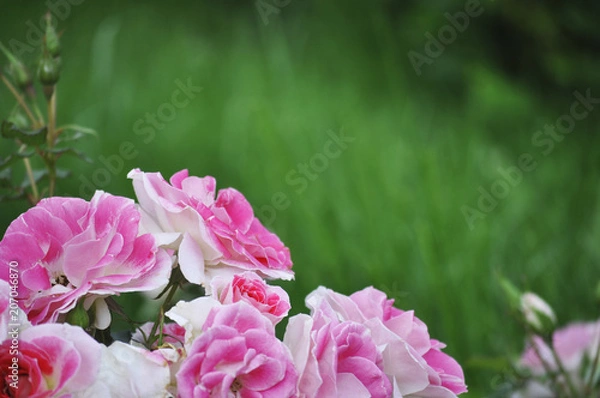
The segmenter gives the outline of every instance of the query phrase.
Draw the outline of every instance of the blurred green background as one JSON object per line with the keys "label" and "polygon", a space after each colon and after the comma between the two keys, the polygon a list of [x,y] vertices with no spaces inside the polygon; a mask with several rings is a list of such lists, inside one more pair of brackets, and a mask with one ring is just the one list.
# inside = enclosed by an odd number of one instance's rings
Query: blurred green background
{"label": "blurred green background", "polygon": [[[93,188],[128,196],[134,195],[126,174],[132,168],[162,172],[165,177],[185,167],[194,175],[214,175],[220,187],[235,187],[246,195],[258,215],[291,249],[297,280],[282,284],[291,295],[295,313],[302,312],[304,296],[321,284],[348,295],[370,284],[386,292],[402,309],[413,309],[464,367],[473,398],[499,392],[505,366],[497,358],[521,352],[523,335],[511,318],[496,278],[500,273],[550,301],[562,322],[595,318],[599,313],[594,291],[600,275],[599,144],[600,100],[577,106],[577,113],[586,112],[565,135],[543,129],[567,121],[576,92],[600,99],[600,32],[597,28],[598,2],[543,3],[531,1],[482,1],[478,6],[462,1],[419,2],[386,0],[330,2],[300,0],[135,2],[63,0],[50,2],[63,30],[63,69],[58,90],[58,122],[80,124],[98,130],[98,138],[88,137],[77,145],[94,160],[93,165],[65,157],[59,166],[73,170],[71,177],[61,183],[58,194],[90,197]],[[43,1],[0,1],[0,40],[7,46],[18,41],[28,50],[46,7]],[[22,202],[0,204],[0,233],[28,205]],[[170,106],[181,83],[203,88],[190,92],[186,106]],[[0,87],[0,114],[4,119],[15,103],[6,87]],[[522,154],[528,154],[532,171],[515,172]],[[348,137],[339,152],[328,144],[332,135]],[[33,62],[40,52],[36,45],[22,58]],[[0,142],[1,157],[15,148],[6,141]],[[471,11],[468,24],[459,15]],[[411,58],[421,63],[415,70]],[[178,103],[187,97],[176,94]]]}

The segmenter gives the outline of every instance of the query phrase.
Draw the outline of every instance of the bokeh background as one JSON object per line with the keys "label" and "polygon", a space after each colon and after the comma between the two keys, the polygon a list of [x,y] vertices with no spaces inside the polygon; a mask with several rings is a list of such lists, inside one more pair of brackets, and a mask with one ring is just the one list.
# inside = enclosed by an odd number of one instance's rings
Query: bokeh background
{"label": "bokeh background", "polygon": [[[126,175],[131,168],[162,172],[165,177],[185,167],[194,175],[214,175],[220,187],[235,187],[246,195],[258,215],[291,249],[297,280],[282,284],[291,295],[295,313],[305,311],[304,296],[321,284],[348,295],[370,284],[386,292],[402,309],[413,309],[464,367],[473,398],[500,392],[509,355],[517,356],[523,345],[523,333],[511,318],[497,281],[500,274],[546,298],[554,307],[561,322],[598,317],[595,289],[600,277],[600,160],[599,143],[600,100],[589,103],[587,114],[563,135],[543,131],[569,113],[578,93],[600,99],[600,34],[597,26],[600,4],[592,2],[480,1],[440,1],[430,2],[385,0],[330,2],[303,0],[133,2],[64,0],[53,2],[62,29],[63,69],[58,90],[58,122],[89,126],[99,133],[76,144],[95,162],[63,158],[60,165],[73,173],[59,186],[59,194],[89,197],[94,188],[132,197],[133,191]],[[41,1],[4,1],[0,1],[0,41],[9,46],[12,39],[29,46],[47,6]],[[20,202],[0,204],[0,234],[28,204]],[[169,105],[179,84],[193,84],[186,107],[176,108]],[[0,87],[0,116],[6,117],[15,103],[7,90]],[[331,136],[347,137],[338,155],[325,157]],[[458,29],[449,28],[451,17],[468,9],[475,13]],[[514,173],[524,153],[536,169]],[[6,141],[1,141],[0,157],[15,149]],[[139,310],[135,297],[121,300],[132,310]],[[24,58],[32,63],[40,50],[36,45]],[[441,32],[446,44],[427,44]]]}

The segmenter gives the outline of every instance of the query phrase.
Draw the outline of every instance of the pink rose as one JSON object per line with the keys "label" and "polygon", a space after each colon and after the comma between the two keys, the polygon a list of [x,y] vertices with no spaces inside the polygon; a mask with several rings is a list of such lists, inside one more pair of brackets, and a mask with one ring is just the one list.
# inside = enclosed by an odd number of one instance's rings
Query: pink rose
{"label": "pink rose", "polygon": [[338,321],[334,313],[316,310],[312,318],[303,314],[292,317],[289,321],[283,341],[290,349],[300,376],[298,383],[299,396],[304,398],[333,397],[377,397],[386,398],[391,395],[392,386],[388,377],[384,372],[382,355],[374,342],[368,329],[363,325],[350,321]]}
{"label": "pink rose", "polygon": [[8,279],[10,262],[17,263],[19,303],[33,324],[56,322],[77,305],[77,301],[85,297],[83,304],[86,310],[95,305],[97,316],[95,326],[101,329],[108,327],[111,318],[104,297],[124,292],[152,290],[167,284],[171,269],[171,259],[165,251],[157,248],[154,238],[149,234],[138,236],[138,226],[140,215],[132,200],[97,191],[90,202],[75,198],[54,197],[43,200],[12,222],[0,244],[0,271],[2,279]]}
{"label": "pink rose", "polygon": [[10,397],[60,397],[83,391],[94,383],[98,373],[101,354],[101,346],[80,328],[66,324],[47,324],[34,326],[20,332],[18,339],[9,338],[0,345],[0,391]]}
{"label": "pink rose", "polygon": [[331,312],[342,321],[352,321],[363,325],[369,330],[376,345],[383,348],[383,370],[391,378],[395,396],[407,397],[418,396],[453,397],[466,391],[462,369],[454,359],[441,351],[444,345],[430,338],[426,325],[416,317],[412,311],[402,311],[393,307],[393,300],[388,300],[385,293],[371,287],[361,290],[348,297],[320,286],[306,298],[307,306],[313,311]]}
{"label": "pink rose", "polygon": [[256,308],[264,315],[275,325],[286,317],[291,307],[288,294],[281,287],[268,285],[264,280],[253,272],[244,272],[231,278],[217,277],[212,280],[212,296],[223,304],[230,304],[240,301],[244,301]]}
{"label": "pink rose", "polygon": [[289,251],[275,234],[268,231],[254,215],[252,207],[241,193],[232,188],[221,189],[215,199],[216,185],[214,177],[189,177],[186,169],[171,176],[170,184],[166,182],[160,173],[145,173],[136,168],[127,175],[133,180],[133,186],[143,213],[143,224],[146,230],[154,233],[160,243],[179,250],[179,263],[183,274],[188,281],[210,287],[210,278],[220,274],[230,275],[248,270],[257,272],[263,277],[288,280],[293,278],[292,266]]}
{"label": "pink rose", "polygon": [[214,308],[210,312],[203,327],[203,332],[193,343],[176,376],[179,396],[183,398],[190,397],[231,397],[235,396],[284,398],[294,396],[296,390],[297,374],[289,351],[285,345],[275,337],[273,325],[253,307],[243,301]]}

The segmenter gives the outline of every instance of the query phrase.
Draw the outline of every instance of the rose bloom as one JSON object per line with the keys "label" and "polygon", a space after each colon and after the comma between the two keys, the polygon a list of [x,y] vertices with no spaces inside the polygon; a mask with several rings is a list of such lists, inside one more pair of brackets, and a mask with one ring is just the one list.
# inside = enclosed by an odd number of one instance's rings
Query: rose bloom
{"label": "rose bloom", "polygon": [[30,398],[45,397],[59,397],[76,395],[93,384],[98,374],[101,355],[101,345],[88,335],[80,328],[66,324],[47,324],[34,326],[20,332],[17,339],[10,336],[0,345],[0,389],[2,396]]}
{"label": "rose bloom", "polygon": [[297,379],[297,374],[289,351],[285,345],[275,337],[273,324],[253,307],[241,301],[236,303],[212,308],[203,327],[203,332],[193,343],[176,376],[179,397],[207,398],[212,397],[262,397],[283,398],[295,396]]}
{"label": "rose bloom", "polygon": [[170,256],[163,249],[158,249],[152,234],[138,235],[139,213],[132,200],[97,191],[90,202],[76,198],[53,197],[43,200],[12,222],[0,244],[0,278],[7,280],[9,275],[8,264],[13,261],[18,263],[19,278],[18,283],[19,303],[33,324],[60,321],[83,297],[85,310],[95,305],[96,315],[95,326],[101,329],[108,327],[110,320],[110,313],[103,299],[108,296],[125,292],[153,290],[167,284],[172,265]]}
{"label": "rose bloom", "polygon": [[151,352],[143,348],[116,341],[108,347],[102,345],[102,351],[99,371],[94,383],[81,393],[77,394],[77,398],[133,397],[156,398],[170,397],[169,388],[171,382],[169,364],[160,351]]}
{"label": "rose bloom", "polygon": [[228,304],[240,301],[244,301],[256,308],[275,325],[286,317],[291,307],[288,294],[280,286],[270,286],[259,276],[253,272],[244,272],[231,278],[217,277],[212,280],[212,296],[223,304]]}
{"label": "rose bloom", "polygon": [[254,215],[251,205],[241,193],[232,188],[221,189],[216,196],[215,179],[209,176],[201,178],[188,175],[188,170],[181,170],[172,176],[168,184],[160,173],[145,173],[135,168],[127,176],[133,180],[133,186],[143,214],[142,222],[146,231],[154,233],[160,243],[174,249],[179,249],[179,263],[182,273],[188,281],[210,288],[210,279],[217,275],[229,275],[246,271],[254,271],[263,277],[288,280],[293,278],[292,263],[288,249],[275,234],[268,231]]}
{"label": "rose bloom", "polygon": [[334,312],[324,308],[324,312],[319,309],[310,317],[304,314],[292,317],[288,324],[284,338],[284,342],[292,352],[296,367],[301,375],[298,384],[299,397],[314,398],[324,397],[385,398],[391,396],[392,386],[388,377],[384,372],[382,355],[373,340],[369,331],[364,325],[351,321],[338,321]]}
{"label": "rose bloom", "polygon": [[[208,296],[204,296],[195,299],[189,302],[184,301],[180,301],[168,311],[164,314],[185,330],[183,345],[185,351],[189,351],[193,342],[203,333],[203,328],[209,315],[214,308],[222,307],[222,304],[213,298]],[[180,336],[182,332],[178,331],[176,335]]]}
{"label": "rose bloom", "polygon": [[[552,337],[554,348],[564,367],[565,371],[569,373],[576,388],[582,391],[585,385],[582,375],[588,373],[583,371],[582,365],[593,363],[600,341],[600,321],[583,323],[572,323],[561,329],[555,331]],[[557,371],[558,367],[549,347],[540,337],[535,336],[532,343],[527,347],[520,361],[520,366],[528,370],[535,376],[548,376],[542,362],[532,346],[532,344],[536,345],[539,353],[552,371]],[[541,397],[552,395],[548,385],[537,382],[530,382],[526,387],[527,393],[523,392],[514,396]]]}
{"label": "rose bloom", "polygon": [[420,397],[431,396],[449,398],[466,391],[462,368],[454,359],[441,351],[445,346],[441,343],[430,338],[426,325],[414,315],[413,311],[403,311],[393,307],[393,300],[389,300],[384,293],[376,289],[369,287],[353,294],[349,297],[332,291],[323,287],[320,287],[307,296],[306,303],[313,313],[320,311],[327,313],[330,318],[335,317],[341,321],[352,321],[365,326],[369,331],[376,346],[383,348],[383,370],[390,378],[393,388],[393,397]]}

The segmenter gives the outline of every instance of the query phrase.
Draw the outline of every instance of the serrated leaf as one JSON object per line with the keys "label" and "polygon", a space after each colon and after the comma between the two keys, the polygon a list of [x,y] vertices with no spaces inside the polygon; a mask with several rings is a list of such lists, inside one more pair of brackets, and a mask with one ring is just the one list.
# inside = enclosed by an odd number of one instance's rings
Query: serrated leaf
{"label": "serrated leaf", "polygon": [[47,130],[45,126],[40,129],[32,131],[27,131],[19,129],[14,123],[5,120],[2,123],[0,130],[2,137],[10,139],[14,139],[18,140],[23,143],[28,145],[37,146],[44,144],[46,142]]}
{"label": "serrated leaf", "polygon": [[58,156],[67,155],[71,155],[75,156],[88,163],[93,163],[92,159],[82,152],[76,149],[72,148],[54,148],[50,149],[45,149],[46,152],[52,153]]}

